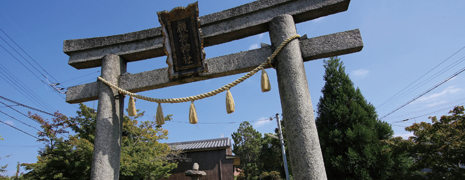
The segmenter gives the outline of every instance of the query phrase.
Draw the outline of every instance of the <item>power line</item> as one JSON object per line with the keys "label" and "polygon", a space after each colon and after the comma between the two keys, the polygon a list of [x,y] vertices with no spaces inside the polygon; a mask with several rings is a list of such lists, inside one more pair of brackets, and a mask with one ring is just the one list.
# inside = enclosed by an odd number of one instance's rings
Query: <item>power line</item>
{"label": "power line", "polygon": [[[400,123],[415,119],[421,117],[429,115],[442,111],[446,110],[450,110],[450,109],[455,107],[459,105],[454,105],[456,106],[452,106],[445,108],[432,112],[425,114],[409,118],[402,120],[392,122],[395,123]],[[463,102],[459,104],[464,104],[465,102]]]}
{"label": "power line", "polygon": [[[1,47],[17,61],[23,66],[37,78],[43,83],[47,86],[51,86],[51,84],[45,82],[40,78],[31,70],[25,65],[15,56],[3,46],[1,44],[0,47]],[[2,38],[0,37],[3,40],[16,52],[32,66],[32,64],[18,52],[8,43]],[[59,96],[63,98],[60,94],[61,92],[56,89],[53,86],[52,88],[57,92]],[[48,79],[42,73],[33,66],[45,79]]]}
{"label": "power line", "polygon": [[[3,46],[0,43],[0,47],[1,47],[9,54],[17,61],[23,66],[37,78],[42,82],[47,85],[49,85],[40,78],[25,65],[15,56]],[[0,37],[2,40],[3,38]],[[22,57],[21,54],[20,56]]]}
{"label": "power line", "polygon": [[39,131],[42,131],[26,123],[11,116],[2,111],[0,111],[0,113],[4,114],[13,119],[20,122],[25,125],[35,129]]}
{"label": "power line", "polygon": [[402,89],[402,90],[398,92],[387,100],[377,107],[375,108],[378,108],[382,106],[392,99],[393,98],[395,97],[400,93],[415,83],[429,73],[439,66],[452,57],[464,49],[465,49],[465,46],[463,46],[463,47],[444,60],[440,63],[424,74],[417,79],[406,87]]}
{"label": "power line", "polygon": [[22,130],[11,125],[0,120],[0,122],[13,128],[26,134],[37,139],[39,139],[39,138],[28,133]]}
{"label": "power line", "polygon": [[45,114],[47,114],[51,116],[55,116],[53,114],[46,112],[45,111],[34,108],[20,103],[4,97],[2,96],[0,96],[0,98],[5,100],[19,105],[33,110],[44,113]]}
{"label": "power line", "polygon": [[[10,106],[6,106],[17,112],[30,119],[34,121],[35,122],[39,123],[39,124],[41,123],[36,120],[21,112],[17,110]],[[6,104],[0,101],[0,103],[4,104],[5,106]]]}
{"label": "power line", "polygon": [[0,107],[0,108],[4,108],[14,106],[19,106],[17,105],[5,105],[7,106]]}
{"label": "power line", "polygon": [[464,71],[465,71],[465,67],[463,68],[451,76],[444,80],[440,83],[431,88],[418,96],[408,102],[396,109],[386,115],[379,119],[382,119],[388,116],[393,113],[409,104],[414,101],[426,94],[443,84],[451,79]]}
{"label": "power line", "polygon": [[426,84],[432,80],[433,79],[437,77],[438,77],[454,67],[455,67],[462,62],[465,61],[465,56],[455,62],[446,67],[428,78],[427,79],[423,81],[411,88],[412,89],[402,95],[399,95],[399,97],[393,99],[402,99],[402,97],[406,97],[404,96],[412,92],[422,86]]}
{"label": "power line", "polygon": [[[4,31],[0,28],[0,32],[1,30],[14,44],[18,47],[31,59],[48,75],[53,78],[57,83],[59,81],[57,80],[43,68],[40,64],[35,61],[35,59],[30,56],[23,48],[19,45]],[[32,66],[33,66],[30,62],[29,64]],[[42,73],[41,74],[46,78]],[[36,70],[40,72],[40,71],[36,69]],[[6,42],[5,39],[4,41]],[[27,61],[25,58],[24,59]]]}
{"label": "power line", "polygon": [[[1,76],[0,77],[14,88],[16,89],[16,91],[20,93],[29,100],[37,106],[41,106],[36,103],[38,103],[37,100],[34,99],[34,101],[30,98],[32,98],[29,94],[25,94],[26,92],[22,89],[19,87],[15,87],[19,85],[17,85],[11,80],[7,78],[5,74],[4,73],[0,71]],[[6,77],[2,77],[4,76],[5,76]],[[11,83],[9,82],[12,81]]]}
{"label": "power line", "polygon": [[[0,71],[0,75],[1,74],[6,77],[1,77],[9,84],[22,94],[32,102],[38,106],[40,106],[45,109],[53,111],[51,106],[49,105],[36,94],[31,90],[23,83],[4,67],[0,63],[0,70],[2,70],[3,72]],[[35,102],[39,103],[41,105],[36,104]],[[47,108],[47,104],[48,106],[50,108]]]}
{"label": "power line", "polygon": [[101,71],[98,71],[90,73],[84,75],[73,78],[65,81],[59,82],[62,84],[73,80],[87,76],[93,74],[98,73]]}
{"label": "power line", "polygon": [[[409,116],[413,114],[420,113],[427,111],[430,111],[439,108],[447,106],[445,105],[456,104],[460,104],[465,103],[465,98],[461,98],[454,101],[450,102],[446,104],[439,105],[424,109],[415,111],[400,115],[396,116],[392,116],[388,118],[383,119],[385,120],[399,118],[405,116]],[[449,105],[448,107],[450,107]],[[453,105],[452,107],[454,107]]]}

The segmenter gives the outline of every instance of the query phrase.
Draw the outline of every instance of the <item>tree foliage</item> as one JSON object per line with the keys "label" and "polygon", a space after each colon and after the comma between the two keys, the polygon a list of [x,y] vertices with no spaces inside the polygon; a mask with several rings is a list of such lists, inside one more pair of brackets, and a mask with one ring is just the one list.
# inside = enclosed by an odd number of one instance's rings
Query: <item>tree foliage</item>
{"label": "tree foliage", "polygon": [[[51,121],[45,120],[41,117],[35,114],[30,116],[38,121],[42,124],[43,131],[39,132],[39,136],[44,138],[38,141],[44,142],[45,148],[39,151],[38,162],[30,164],[22,164],[27,170],[32,170],[23,176],[28,179],[89,179],[91,170],[92,156],[93,154],[96,114],[95,110],[82,104],[75,118],[69,118],[57,112]],[[177,163],[171,163],[167,162],[165,157],[170,151],[167,144],[157,142],[162,139],[167,139],[168,131],[155,127],[154,122],[144,121],[140,123],[136,120],[144,115],[143,111],[133,118],[124,117],[120,171],[120,179],[156,179],[167,177],[170,170],[176,167]],[[66,140],[63,134],[67,133],[66,128],[70,128],[76,135],[69,135]]]}
{"label": "tree foliage", "polygon": [[239,179],[245,179],[247,180],[252,179],[256,179],[260,174],[260,156],[262,141],[261,133],[254,129],[250,123],[245,121],[240,124],[240,126],[237,131],[232,134],[232,138],[234,141],[233,149],[233,153],[241,158],[239,167],[242,171],[242,175],[237,178]]}
{"label": "tree foliage", "polygon": [[403,165],[409,164],[404,162],[408,160],[402,153],[395,157],[390,153],[384,151],[388,146],[380,141],[387,140],[393,135],[393,131],[388,123],[378,120],[374,106],[366,101],[359,89],[354,88],[353,83],[345,72],[345,68],[339,58],[333,57],[325,61],[324,67],[326,68],[324,78],[326,82],[322,90],[323,95],[320,99],[318,105],[316,123],[328,179],[355,179],[359,180],[368,179],[389,179],[395,177],[395,174],[405,172]]}
{"label": "tree foliage", "polygon": [[395,153],[401,153],[406,151],[410,157],[414,158],[414,164],[408,169],[412,172],[418,172],[426,168],[432,171],[417,174],[413,177],[417,179],[424,179],[426,176],[429,179],[465,179],[465,123],[464,106],[457,106],[448,113],[452,114],[448,116],[444,115],[438,120],[436,116],[428,118],[433,122],[431,123],[422,122],[420,123],[415,123],[411,126],[404,128],[408,131],[413,132],[413,135],[407,140],[402,139],[402,137],[397,137],[385,142],[387,142],[392,145],[391,151]]}
{"label": "tree foliage", "polygon": [[[7,163],[6,165],[0,166],[0,173],[3,173],[6,172],[6,169],[8,165]],[[0,157],[0,160],[8,157],[12,155],[7,155],[3,157]],[[4,177],[0,174],[0,179],[1,179]],[[3,137],[2,139],[0,135],[0,140],[3,140]]]}

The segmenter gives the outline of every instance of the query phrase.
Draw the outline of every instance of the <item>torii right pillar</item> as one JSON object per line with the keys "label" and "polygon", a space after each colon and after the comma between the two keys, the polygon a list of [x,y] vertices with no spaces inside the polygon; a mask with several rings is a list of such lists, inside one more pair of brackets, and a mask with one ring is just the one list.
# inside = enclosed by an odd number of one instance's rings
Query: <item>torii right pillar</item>
{"label": "torii right pillar", "polygon": [[[326,180],[327,178],[322,154],[319,141],[308,84],[298,39],[294,39],[285,46],[277,55],[274,66],[276,67],[279,90],[284,120],[286,124],[286,136],[293,175],[293,178],[299,180]],[[292,15],[282,15],[274,18],[269,24],[269,32],[272,45],[276,48],[286,39],[296,34],[296,27]]]}

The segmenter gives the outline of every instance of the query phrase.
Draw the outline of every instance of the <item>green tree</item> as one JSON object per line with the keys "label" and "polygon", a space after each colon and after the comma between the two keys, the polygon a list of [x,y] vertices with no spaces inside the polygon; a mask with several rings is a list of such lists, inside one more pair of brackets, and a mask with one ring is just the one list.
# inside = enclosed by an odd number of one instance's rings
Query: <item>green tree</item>
{"label": "green tree", "polygon": [[[438,120],[436,116],[428,118],[433,122],[431,123],[422,122],[420,123],[415,123],[411,126],[404,128],[408,131],[414,134],[407,140],[402,139],[402,137],[398,137],[388,140],[387,142],[392,145],[391,151],[395,153],[401,153],[406,151],[410,157],[414,158],[414,163],[409,169],[415,178],[410,179],[424,179],[426,176],[429,179],[465,179],[465,123],[464,106],[457,106],[448,113],[452,114],[448,116],[444,115]],[[427,168],[432,171],[420,173],[421,170]]]}
{"label": "green tree", "polygon": [[254,129],[250,123],[245,121],[240,124],[240,126],[236,132],[232,133],[232,138],[234,141],[233,149],[233,153],[241,158],[240,165],[237,167],[242,170],[243,176],[238,176],[238,179],[247,179],[245,180],[253,179],[257,179],[260,174],[260,156],[262,136],[258,131]]}
{"label": "green tree", "polygon": [[397,173],[402,173],[406,171],[404,166],[408,165],[404,161],[408,160],[403,154],[393,157],[394,154],[384,151],[389,147],[380,140],[387,140],[393,135],[393,131],[388,123],[378,120],[374,106],[366,101],[359,89],[354,88],[353,83],[345,72],[345,68],[339,58],[333,57],[325,61],[325,72],[324,79],[326,82],[322,90],[323,95],[320,99],[318,105],[316,123],[328,179],[352,179],[356,180],[375,179],[390,179],[395,178]]}
{"label": "green tree", "polygon": [[[68,118],[62,114],[56,113],[54,118],[50,122],[37,115],[30,115],[41,123],[44,130],[38,134],[44,139],[39,140],[43,142],[47,145],[43,150],[39,151],[38,162],[31,164],[22,163],[26,170],[32,170],[23,176],[28,179],[89,179],[90,175],[94,140],[96,114],[95,110],[82,104],[75,118]],[[170,163],[164,158],[170,151],[167,144],[157,142],[162,139],[167,139],[168,132],[155,126],[152,122],[144,121],[140,123],[135,119],[142,117],[145,113],[141,112],[135,118],[124,117],[123,126],[122,149],[120,169],[120,179],[158,179],[169,176],[168,172],[176,167],[177,163]],[[75,135],[69,135],[66,141],[63,136],[67,127],[75,132]]]}

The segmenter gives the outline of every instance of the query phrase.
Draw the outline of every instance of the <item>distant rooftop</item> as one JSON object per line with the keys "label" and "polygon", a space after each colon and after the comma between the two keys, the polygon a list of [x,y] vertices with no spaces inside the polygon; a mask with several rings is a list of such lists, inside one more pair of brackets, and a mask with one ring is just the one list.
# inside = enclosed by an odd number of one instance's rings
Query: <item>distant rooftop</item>
{"label": "distant rooftop", "polygon": [[185,150],[192,150],[211,149],[216,149],[216,148],[220,149],[224,149],[230,147],[231,147],[231,141],[228,137],[224,137],[224,138],[211,139],[203,140],[191,141],[181,142],[169,143],[168,145],[172,148],[180,149]]}

